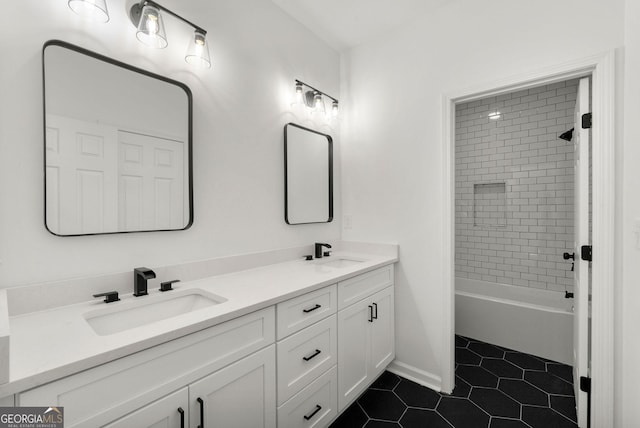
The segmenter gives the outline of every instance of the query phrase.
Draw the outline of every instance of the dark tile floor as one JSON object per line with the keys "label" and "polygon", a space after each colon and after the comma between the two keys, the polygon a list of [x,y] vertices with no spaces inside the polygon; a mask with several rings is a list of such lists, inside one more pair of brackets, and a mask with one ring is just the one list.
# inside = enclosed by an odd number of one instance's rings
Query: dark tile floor
{"label": "dark tile floor", "polygon": [[392,427],[401,428],[577,428],[572,381],[572,370],[570,366],[456,335],[456,387],[451,395],[441,394],[386,371],[332,424],[330,428],[375,428]]}

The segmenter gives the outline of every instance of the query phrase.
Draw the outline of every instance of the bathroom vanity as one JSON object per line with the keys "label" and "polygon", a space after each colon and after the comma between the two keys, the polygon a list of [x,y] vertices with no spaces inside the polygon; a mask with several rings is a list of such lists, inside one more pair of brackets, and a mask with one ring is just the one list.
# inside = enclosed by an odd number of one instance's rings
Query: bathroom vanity
{"label": "bathroom vanity", "polygon": [[[385,246],[387,250],[370,253],[339,251],[329,257],[307,261],[302,258],[174,284],[175,290],[163,293],[150,289],[149,296],[121,295],[121,301],[107,304],[100,301],[85,302],[8,317],[11,335],[11,359],[10,382],[0,385],[2,405],[37,406],[64,406],[66,427],[142,427],[159,425],[171,427],[297,427],[326,426],[370,385],[394,358],[394,264],[397,260],[397,246]],[[192,305],[192,309],[173,315],[166,308]],[[167,318],[157,319],[159,312],[167,314]],[[127,319],[126,323],[114,322],[119,318]]]}

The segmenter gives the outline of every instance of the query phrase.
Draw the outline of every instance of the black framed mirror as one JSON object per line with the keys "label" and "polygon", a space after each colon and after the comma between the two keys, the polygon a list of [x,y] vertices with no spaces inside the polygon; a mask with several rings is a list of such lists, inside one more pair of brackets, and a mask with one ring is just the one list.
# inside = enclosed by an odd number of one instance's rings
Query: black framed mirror
{"label": "black framed mirror", "polygon": [[331,136],[293,123],[288,123],[284,128],[285,184],[285,220],[287,224],[302,224],[331,222],[333,218],[333,141]]}
{"label": "black framed mirror", "polygon": [[45,43],[43,49],[45,197],[45,226],[51,233],[61,236],[69,236],[135,232],[183,230],[191,226],[193,218],[192,137],[192,94],[187,85],[129,65],[62,41],[54,40]]}

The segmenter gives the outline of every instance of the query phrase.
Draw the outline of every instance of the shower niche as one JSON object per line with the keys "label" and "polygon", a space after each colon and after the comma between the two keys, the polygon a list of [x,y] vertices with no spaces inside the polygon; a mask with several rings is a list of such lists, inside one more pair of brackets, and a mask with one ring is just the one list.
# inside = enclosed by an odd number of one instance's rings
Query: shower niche
{"label": "shower niche", "polygon": [[481,227],[506,227],[506,183],[501,182],[497,183],[473,184],[473,225]]}

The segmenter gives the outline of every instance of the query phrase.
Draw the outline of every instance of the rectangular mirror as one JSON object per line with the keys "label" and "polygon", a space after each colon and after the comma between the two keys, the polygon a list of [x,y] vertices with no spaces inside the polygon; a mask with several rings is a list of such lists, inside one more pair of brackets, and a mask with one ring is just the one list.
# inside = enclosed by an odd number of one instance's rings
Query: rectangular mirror
{"label": "rectangular mirror", "polygon": [[187,229],[193,222],[192,176],[192,95],[187,85],[128,65],[62,41],[49,41],[43,47],[45,153],[45,225],[51,233],[62,236]]}
{"label": "rectangular mirror", "polygon": [[299,224],[331,222],[333,218],[333,142],[331,136],[294,124],[290,123],[285,125],[284,134],[285,164],[285,221],[289,224]]}

